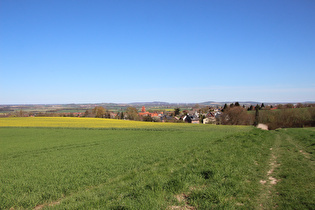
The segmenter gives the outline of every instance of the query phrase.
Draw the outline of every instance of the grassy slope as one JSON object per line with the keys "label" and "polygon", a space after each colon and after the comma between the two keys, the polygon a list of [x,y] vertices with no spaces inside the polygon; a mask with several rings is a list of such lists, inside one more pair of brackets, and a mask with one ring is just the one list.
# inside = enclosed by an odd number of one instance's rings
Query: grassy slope
{"label": "grassy slope", "polygon": [[[289,129],[278,132],[261,131],[247,127],[213,126],[190,126],[186,127],[150,129],[126,130],[113,130],[70,128],[66,129],[54,128],[0,128],[1,142],[1,181],[0,185],[1,193],[0,208],[31,208],[41,204],[55,203],[55,206],[45,206],[51,208],[72,208],[153,209],[169,208],[176,206],[193,206],[200,209],[219,208],[270,208],[276,205],[280,207],[307,208],[314,205],[314,180],[312,160],[312,149],[314,129]],[[259,181],[268,179],[267,171],[270,170],[270,159],[275,155],[280,166],[275,168],[273,176],[281,180],[275,185],[267,184],[262,185]],[[291,153],[287,153],[289,147],[298,147],[295,158]],[[303,178],[291,175],[297,167]]]}

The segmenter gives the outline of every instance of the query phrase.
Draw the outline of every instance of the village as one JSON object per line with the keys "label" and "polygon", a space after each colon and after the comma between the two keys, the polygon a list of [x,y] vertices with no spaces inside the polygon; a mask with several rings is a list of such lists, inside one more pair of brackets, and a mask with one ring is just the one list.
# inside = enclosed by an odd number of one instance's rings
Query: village
{"label": "village", "polygon": [[[62,113],[56,114],[66,117],[86,117],[107,118],[111,119],[132,120],[140,121],[161,122],[187,123],[200,124],[219,124],[220,120],[220,116],[222,113],[222,107],[218,108],[209,107],[205,107],[201,108],[197,107],[189,109],[185,109],[175,108],[171,111],[148,111],[145,106],[142,106],[140,111],[135,107],[129,107],[124,111],[119,111],[115,112],[106,110],[104,107],[98,106],[91,110],[87,110],[84,112]],[[52,113],[49,115],[57,115]]]}
{"label": "village", "polygon": [[234,102],[236,103],[214,104],[210,105],[200,104],[180,104],[152,103],[143,104],[139,103],[131,104],[85,104],[71,105],[19,106],[6,106],[0,107],[0,117],[68,117],[91,118],[101,118],[138,121],[157,122],[185,123],[200,124],[231,125],[255,125],[260,121],[268,124],[272,124],[271,119],[281,119],[281,125],[277,124],[270,127],[277,127],[284,126],[284,122],[289,120],[289,116],[296,118],[301,118],[300,122],[296,125],[292,125],[291,121],[297,122],[297,120],[292,120],[285,125],[297,127],[311,125],[314,107],[314,103],[280,104],[272,104],[244,103]]}
{"label": "village", "polygon": [[195,108],[189,111],[188,110],[184,110],[181,112],[179,108],[175,108],[173,112],[165,112],[167,113],[159,112],[153,112],[153,113],[146,111],[146,110],[145,106],[142,106],[141,112],[138,113],[140,119],[148,119],[149,121],[162,122],[169,121],[167,122],[173,121],[197,124],[201,123],[206,124],[214,124],[218,121],[221,114],[221,110],[217,108],[212,108],[214,109],[209,108],[205,110],[204,108],[203,112],[201,109]]}

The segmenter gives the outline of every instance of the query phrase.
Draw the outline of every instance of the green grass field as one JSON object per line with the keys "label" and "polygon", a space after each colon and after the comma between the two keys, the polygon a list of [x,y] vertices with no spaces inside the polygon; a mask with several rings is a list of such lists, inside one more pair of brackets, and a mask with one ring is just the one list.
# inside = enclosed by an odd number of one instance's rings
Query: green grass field
{"label": "green grass field", "polygon": [[[314,199],[315,179],[314,170],[315,128],[285,129],[277,131],[263,131],[251,127],[239,126],[194,125],[160,124],[148,123],[140,124],[135,123],[135,130],[129,122],[121,121],[102,121],[95,119],[94,127],[84,128],[87,122],[90,126],[92,119],[77,121],[73,127],[69,118],[53,118],[51,124],[48,118],[42,118],[38,121],[28,118],[16,118],[11,122],[0,119],[0,161],[1,192],[0,209],[39,209],[48,208],[55,209],[206,209],[220,208],[231,209],[270,209],[276,207],[280,209],[315,209]],[[44,119],[46,125],[38,128],[38,122],[42,124]],[[30,120],[29,126],[24,122]],[[116,126],[121,122],[123,126]],[[17,127],[12,126],[15,122]]]}

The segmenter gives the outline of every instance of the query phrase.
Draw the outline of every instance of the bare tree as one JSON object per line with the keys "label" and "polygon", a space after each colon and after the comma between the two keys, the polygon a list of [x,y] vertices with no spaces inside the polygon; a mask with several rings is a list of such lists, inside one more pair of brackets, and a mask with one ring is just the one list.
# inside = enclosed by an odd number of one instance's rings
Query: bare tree
{"label": "bare tree", "polygon": [[125,113],[126,113],[127,117],[127,119],[134,120],[138,120],[140,119],[138,113],[137,109],[134,107],[128,107]]}
{"label": "bare tree", "polygon": [[98,118],[103,118],[106,112],[106,109],[105,108],[101,106],[98,106],[93,109],[93,114],[95,114],[95,117]]}
{"label": "bare tree", "polygon": [[245,109],[240,106],[235,106],[232,108],[228,109],[222,114],[221,119],[222,124],[229,125],[252,125],[253,121],[253,115],[247,113],[246,109]]}

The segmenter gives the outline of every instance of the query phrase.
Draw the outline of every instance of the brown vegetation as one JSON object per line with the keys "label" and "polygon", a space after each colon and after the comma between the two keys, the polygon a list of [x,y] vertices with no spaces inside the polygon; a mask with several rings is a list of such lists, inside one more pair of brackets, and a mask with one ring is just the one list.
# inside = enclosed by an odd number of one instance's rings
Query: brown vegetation
{"label": "brown vegetation", "polygon": [[294,127],[315,126],[315,107],[307,107],[309,108],[304,108],[298,109],[300,108],[290,109],[285,109],[270,111],[260,111],[259,122],[262,123],[267,124],[269,128],[270,129],[285,128]]}
{"label": "brown vegetation", "polygon": [[222,124],[227,125],[252,125],[254,121],[254,116],[248,113],[245,108],[244,108],[240,106],[235,106],[231,108],[227,108],[224,112],[221,117],[221,120]]}
{"label": "brown vegetation", "polygon": [[281,128],[302,127],[309,126],[315,126],[315,107],[311,104],[306,107],[299,103],[296,107],[301,107],[299,108],[292,108],[295,107],[291,104],[282,105],[278,105],[276,110],[271,110],[262,106],[257,105],[255,108],[255,112],[253,112],[254,107],[252,105],[250,108],[246,109],[240,106],[236,106],[232,103],[230,106],[226,105],[223,110],[223,115],[222,113],[221,120],[222,124],[227,125],[258,125],[258,123],[262,123],[268,125],[268,128],[272,130],[274,129]]}

